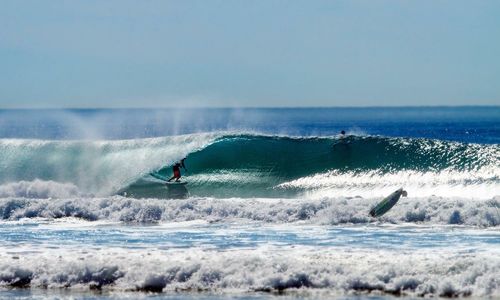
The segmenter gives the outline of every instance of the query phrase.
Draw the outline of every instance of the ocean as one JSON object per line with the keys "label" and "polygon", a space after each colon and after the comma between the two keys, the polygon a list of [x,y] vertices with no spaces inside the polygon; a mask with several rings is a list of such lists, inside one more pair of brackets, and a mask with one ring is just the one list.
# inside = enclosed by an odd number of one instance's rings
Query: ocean
{"label": "ocean", "polygon": [[[500,106],[471,107],[282,108],[84,109],[0,110],[0,299],[119,299],[123,298],[180,299],[377,299],[436,297],[500,298]],[[389,212],[377,219],[367,213],[383,198],[401,187],[408,192]],[[158,177],[171,177],[173,163],[186,157],[182,178],[188,185],[168,187]]]}

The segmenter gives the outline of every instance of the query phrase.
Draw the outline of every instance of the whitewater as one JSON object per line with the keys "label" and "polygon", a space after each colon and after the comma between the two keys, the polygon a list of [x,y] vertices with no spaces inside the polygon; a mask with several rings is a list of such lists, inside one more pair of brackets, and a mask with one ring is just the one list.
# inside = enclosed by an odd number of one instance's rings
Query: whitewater
{"label": "whitewater", "polygon": [[[392,120],[384,109],[295,109],[94,110],[0,111],[0,298],[31,298],[74,297],[100,299],[128,297],[197,299],[233,297],[245,299],[266,299],[284,295],[294,299],[332,297],[500,297],[500,108],[393,108]],[[382,199],[401,186],[410,194],[381,218],[371,218],[367,212]],[[168,188],[150,172],[170,178],[172,164],[186,157],[185,187]],[[339,129],[347,129],[347,136],[338,135]]]}

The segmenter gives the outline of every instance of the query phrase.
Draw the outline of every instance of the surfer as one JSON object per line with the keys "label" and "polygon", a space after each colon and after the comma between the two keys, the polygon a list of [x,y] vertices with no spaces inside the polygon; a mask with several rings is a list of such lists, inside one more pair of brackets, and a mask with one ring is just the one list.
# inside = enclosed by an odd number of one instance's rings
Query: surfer
{"label": "surfer", "polygon": [[343,130],[342,130],[339,135],[337,140],[333,142],[333,147],[336,147],[342,145],[346,146],[346,140],[343,139],[346,138],[346,132]]}
{"label": "surfer", "polygon": [[167,181],[169,182],[175,178],[176,179],[175,182],[179,182],[181,177],[180,167],[181,168],[183,168],[186,172],[187,170],[184,163],[185,157],[178,162],[173,165],[173,176]]}

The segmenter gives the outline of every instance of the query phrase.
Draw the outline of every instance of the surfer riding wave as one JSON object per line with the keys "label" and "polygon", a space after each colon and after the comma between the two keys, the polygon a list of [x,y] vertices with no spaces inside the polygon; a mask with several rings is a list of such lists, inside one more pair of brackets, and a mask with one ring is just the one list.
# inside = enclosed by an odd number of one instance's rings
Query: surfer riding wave
{"label": "surfer riding wave", "polygon": [[172,168],[173,170],[173,176],[167,181],[170,182],[174,179],[176,179],[175,182],[180,182],[181,175],[180,168],[183,168],[186,172],[187,170],[184,163],[185,159],[185,157],[178,162],[174,164]]}

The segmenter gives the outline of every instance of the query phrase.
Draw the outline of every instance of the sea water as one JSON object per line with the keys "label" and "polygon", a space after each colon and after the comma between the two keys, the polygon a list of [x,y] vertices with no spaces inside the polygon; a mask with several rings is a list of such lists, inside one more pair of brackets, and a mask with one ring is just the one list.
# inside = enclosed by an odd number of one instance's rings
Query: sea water
{"label": "sea water", "polygon": [[[0,110],[0,297],[24,299],[68,298],[94,299],[139,298],[170,299],[293,299],[330,297],[376,299],[397,297],[500,297],[500,107],[438,107],[431,108],[195,109],[63,110]],[[371,218],[367,212],[381,199],[402,186],[410,194],[381,218]],[[185,156],[187,170],[182,173],[187,185],[169,188],[149,174],[154,172],[169,178],[172,164]]]}

